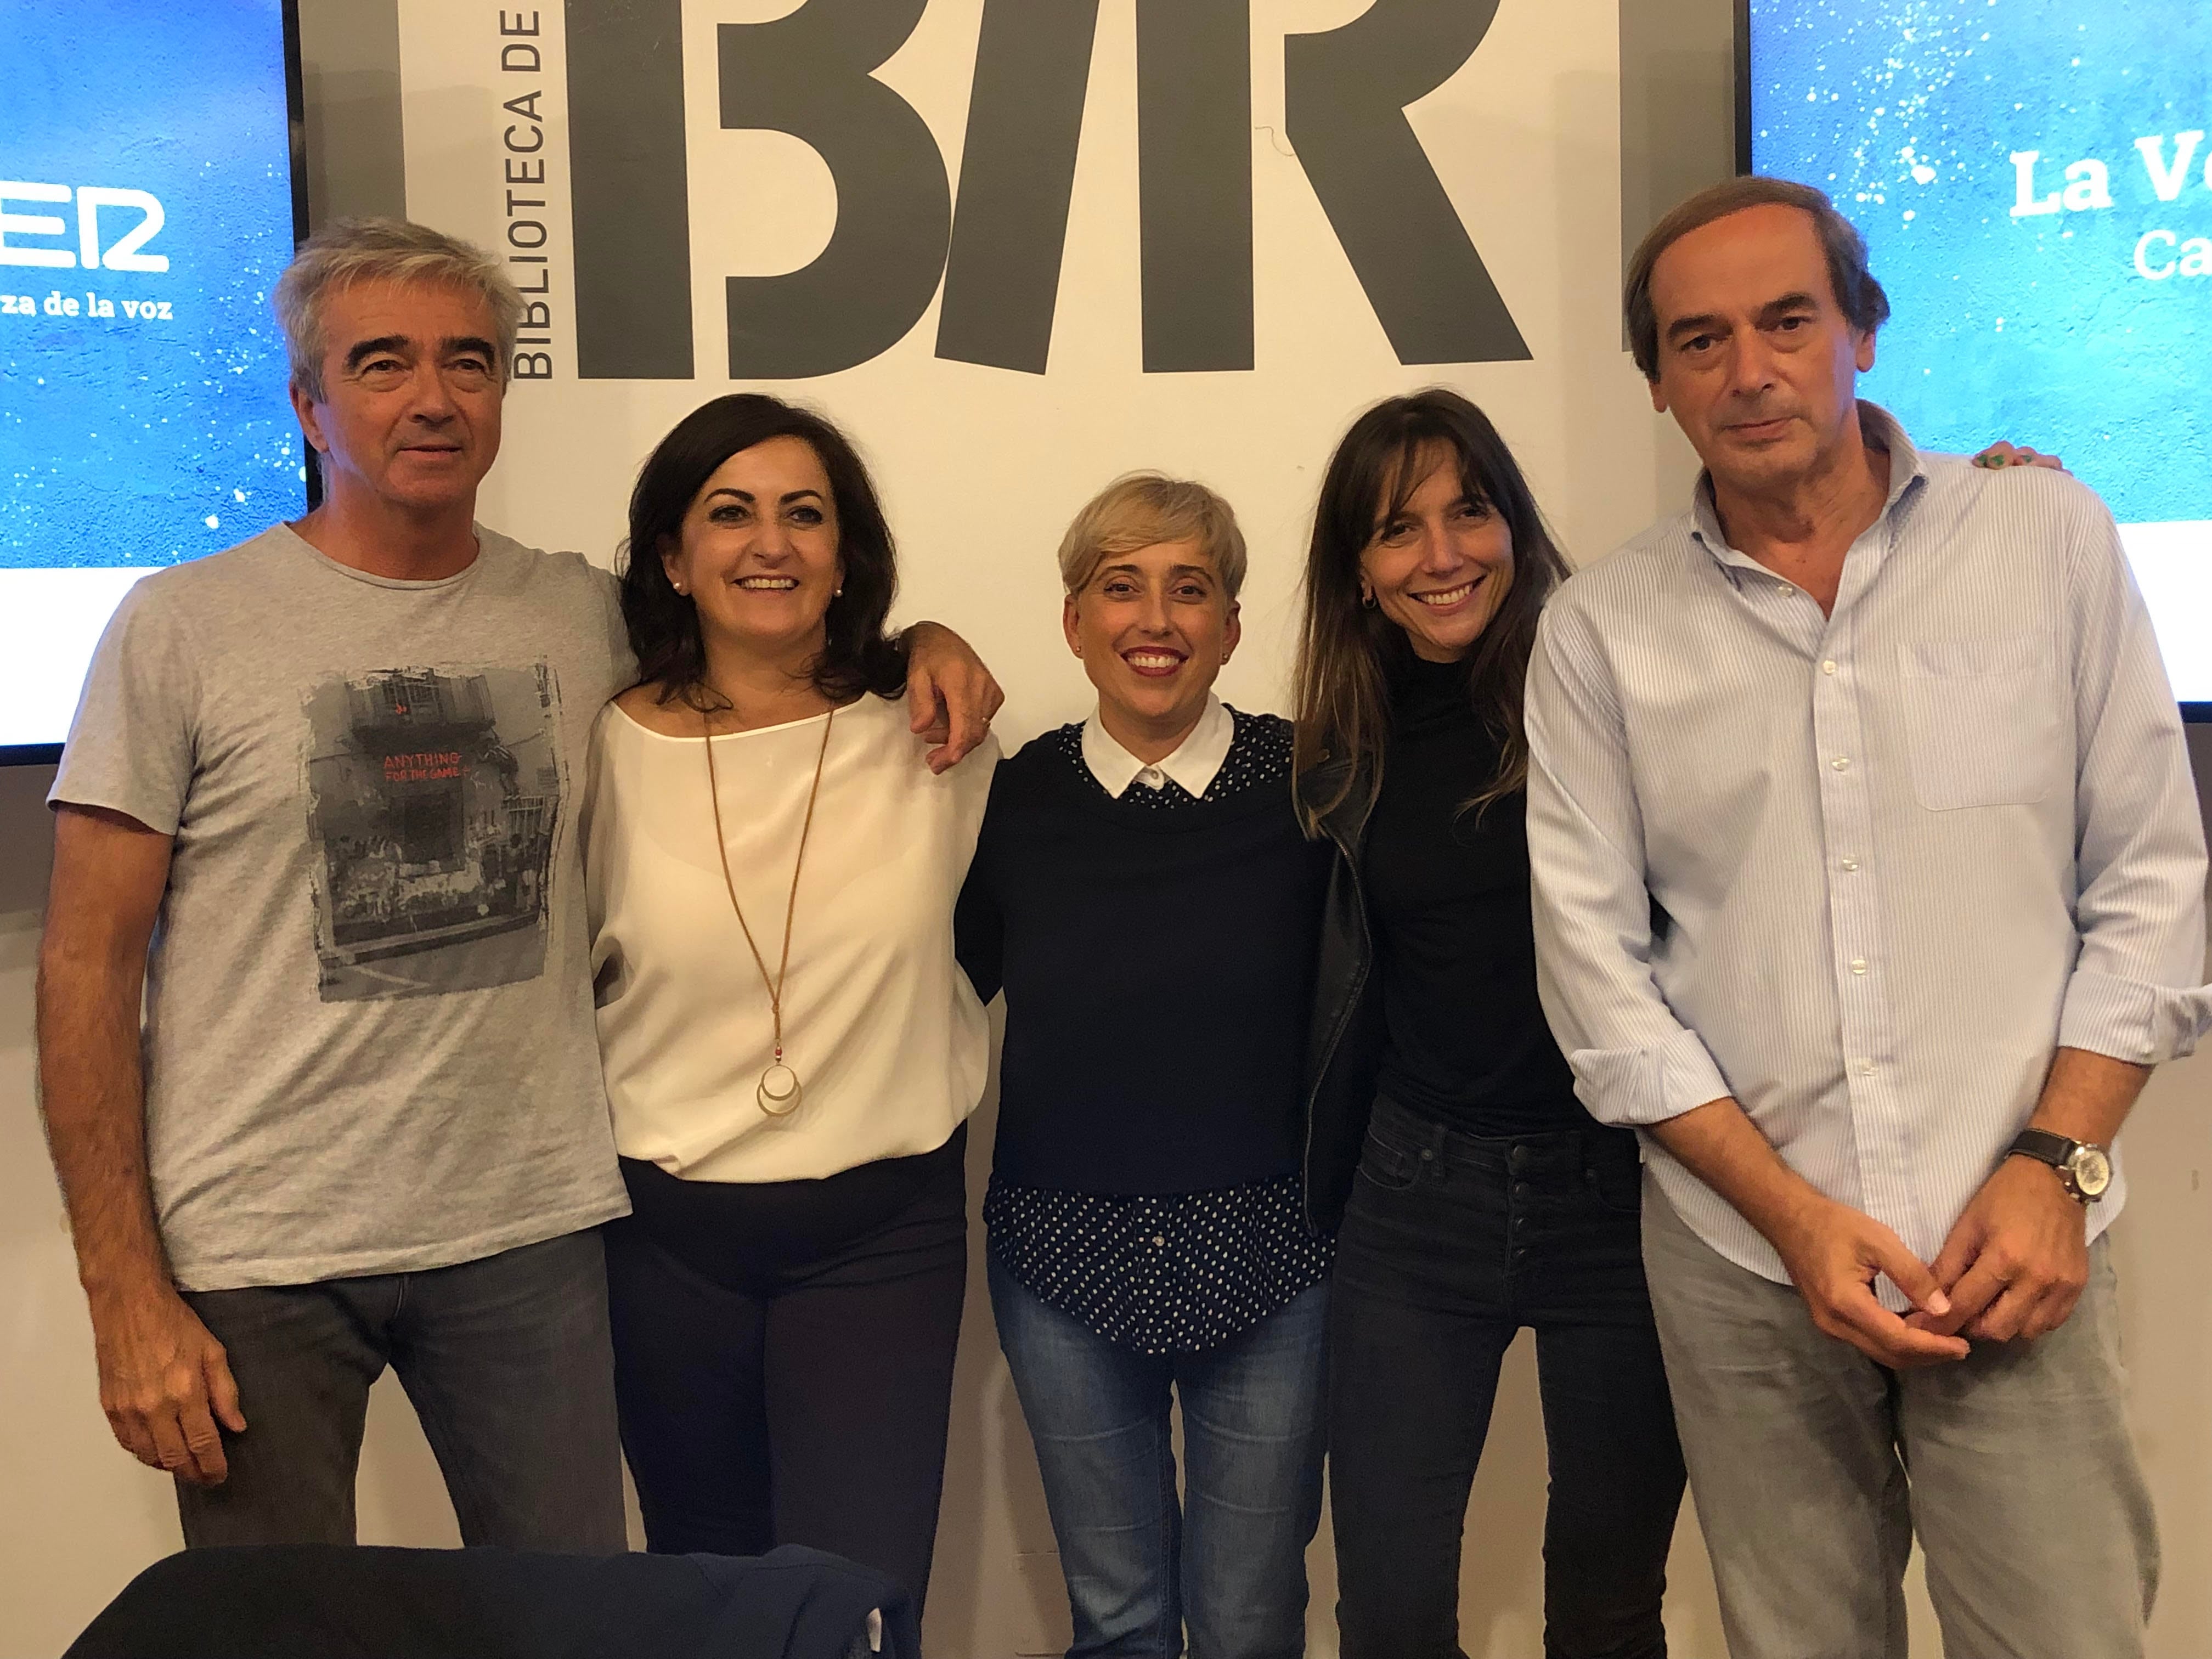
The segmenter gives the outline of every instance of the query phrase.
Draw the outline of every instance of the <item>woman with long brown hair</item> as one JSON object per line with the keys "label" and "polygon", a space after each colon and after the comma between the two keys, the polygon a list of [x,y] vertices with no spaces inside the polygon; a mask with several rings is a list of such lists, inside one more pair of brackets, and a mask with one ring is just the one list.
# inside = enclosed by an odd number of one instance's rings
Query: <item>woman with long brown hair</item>
{"label": "woman with long brown hair", "polygon": [[1685,1475],[1640,1261],[1640,1158],[1632,1133],[1597,1126],[1582,1108],[1539,1005],[1526,845],[1522,692],[1540,610],[1566,569],[1512,454],[1479,408],[1440,388],[1385,401],[1358,417],[1328,464],[1311,537],[1296,687],[1297,799],[1309,827],[1338,848],[1322,964],[1308,1190],[1317,1223],[1340,1224],[1330,1322],[1330,1480],[1345,1659],[1455,1656],[1462,1523],[1504,1352],[1521,1328],[1534,1329],[1552,1480],[1545,1539],[1547,1655],[1575,1659],[1650,1659],[1666,1651],[1660,1601]]}

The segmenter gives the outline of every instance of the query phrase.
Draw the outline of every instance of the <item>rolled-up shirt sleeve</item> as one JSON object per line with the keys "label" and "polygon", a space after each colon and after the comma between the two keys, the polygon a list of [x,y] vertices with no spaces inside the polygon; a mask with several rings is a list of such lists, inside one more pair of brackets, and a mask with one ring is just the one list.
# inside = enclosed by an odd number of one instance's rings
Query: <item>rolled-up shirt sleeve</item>
{"label": "rolled-up shirt sleeve", "polygon": [[2183,730],[2150,621],[2108,513],[2084,491],[2071,530],[2067,570],[2072,601],[2076,770],[2076,925],[2081,945],[2066,988],[2058,1043],[2142,1066],[2190,1054],[2212,1023],[2212,988],[2204,986],[2206,848]]}
{"label": "rolled-up shirt sleeve", "polygon": [[1652,976],[1653,916],[1644,868],[1643,828],[1620,706],[1595,630],[1565,595],[1548,609],[1540,627],[1526,694],[1525,718],[1529,751],[1528,823],[1540,994],[1552,1031],[1574,1072],[1577,1097],[1599,1121],[1643,1126],[1675,1117],[1732,1092],[1703,1041],[1678,1020]]}

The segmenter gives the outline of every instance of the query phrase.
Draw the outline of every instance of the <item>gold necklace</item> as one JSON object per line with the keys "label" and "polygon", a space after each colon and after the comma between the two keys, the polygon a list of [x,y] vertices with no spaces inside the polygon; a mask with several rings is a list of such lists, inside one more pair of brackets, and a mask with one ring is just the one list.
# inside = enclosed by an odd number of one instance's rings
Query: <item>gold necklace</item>
{"label": "gold necklace", "polygon": [[770,1000],[774,1035],[772,1062],[763,1073],[757,1086],[757,1100],[762,1110],[771,1116],[783,1116],[796,1109],[801,1098],[801,1083],[795,1071],[784,1061],[781,1026],[782,993],[787,969],[797,890],[823,772],[834,710],[825,715],[821,744],[799,840],[787,905],[782,951],[776,975],[771,981],[763,958],[742,914],[730,871],[721,818],[710,718],[701,710],[717,849],[728,896]]}

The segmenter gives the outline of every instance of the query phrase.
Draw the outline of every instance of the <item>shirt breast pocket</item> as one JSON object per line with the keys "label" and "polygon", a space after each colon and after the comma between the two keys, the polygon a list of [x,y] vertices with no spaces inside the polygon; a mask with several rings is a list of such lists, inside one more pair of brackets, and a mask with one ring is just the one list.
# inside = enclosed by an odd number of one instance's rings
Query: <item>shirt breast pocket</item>
{"label": "shirt breast pocket", "polygon": [[1898,647],[1910,757],[1917,799],[1923,807],[1935,811],[2041,802],[2051,794],[2062,756],[2053,643],[2040,635],[1904,642]]}

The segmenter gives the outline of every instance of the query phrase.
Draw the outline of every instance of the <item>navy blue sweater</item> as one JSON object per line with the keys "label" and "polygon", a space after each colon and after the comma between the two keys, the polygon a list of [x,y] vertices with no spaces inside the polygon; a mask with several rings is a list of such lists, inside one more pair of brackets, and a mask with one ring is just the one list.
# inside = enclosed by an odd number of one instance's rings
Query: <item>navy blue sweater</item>
{"label": "navy blue sweater", "polygon": [[1297,1169],[1299,1106],[1318,933],[1333,850],[1301,833],[1288,786],[1261,786],[1164,811],[1105,795],[1050,732],[1000,766],[956,920],[959,959],[986,1001],[1003,985],[1007,1000],[995,1170],[1000,1181],[1022,1187],[1104,1194],[1194,1193],[1273,1179]]}

